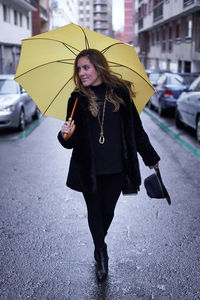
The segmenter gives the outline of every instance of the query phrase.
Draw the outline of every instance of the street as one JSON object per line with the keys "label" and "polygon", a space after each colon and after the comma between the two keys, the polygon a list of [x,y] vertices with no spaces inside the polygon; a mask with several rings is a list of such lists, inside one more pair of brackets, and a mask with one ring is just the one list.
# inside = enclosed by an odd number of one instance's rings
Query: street
{"label": "street", "polygon": [[[108,234],[107,238],[109,261],[109,275],[106,281],[101,284],[96,281],[93,242],[88,229],[86,207],[82,194],[71,190],[65,186],[71,151],[62,148],[57,139],[57,134],[60,129],[62,122],[51,118],[46,118],[28,135],[23,138],[12,140],[0,140],[0,200],[1,265],[0,300],[24,300],[28,299],[47,300],[163,300],[200,300],[200,236],[199,232],[200,224],[200,160],[196,155],[154,122],[148,113],[156,115],[148,110],[141,114],[144,127],[148,134],[153,145],[161,157],[160,168],[164,182],[169,192],[172,202],[170,207],[165,199],[151,199],[147,196],[143,183],[140,192],[137,196],[125,196],[121,195],[116,208],[115,217]],[[143,180],[154,171],[148,169],[140,158],[140,167]],[[200,148],[196,141],[195,136],[186,137],[186,142],[199,152]],[[163,119],[167,127],[174,129],[172,121]]]}

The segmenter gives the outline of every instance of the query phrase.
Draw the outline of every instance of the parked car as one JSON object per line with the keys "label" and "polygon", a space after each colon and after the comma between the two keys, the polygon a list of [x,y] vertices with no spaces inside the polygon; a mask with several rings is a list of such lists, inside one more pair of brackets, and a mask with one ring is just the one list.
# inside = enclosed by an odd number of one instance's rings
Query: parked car
{"label": "parked car", "polygon": [[190,85],[189,89],[186,89],[180,96],[177,101],[177,105],[175,117],[176,127],[181,128],[185,124],[192,128],[196,130],[196,134],[198,142],[200,142],[200,76]]}
{"label": "parked car", "polygon": [[150,70],[149,69],[145,70],[145,71],[150,81],[155,88],[157,85],[157,83],[160,77],[165,71],[161,70]]}
{"label": "parked car", "polygon": [[25,128],[25,123],[32,118],[38,119],[40,115],[40,112],[36,105],[31,98],[25,91],[14,79],[14,75],[0,75],[0,128],[17,128],[22,132]]}
{"label": "parked car", "polygon": [[175,111],[177,100],[181,93],[187,88],[197,75],[191,74],[186,74],[172,73],[166,72],[162,74],[157,83],[156,89],[156,93],[151,97],[149,105],[150,109],[155,107],[158,111],[160,116],[164,115],[166,111]]}

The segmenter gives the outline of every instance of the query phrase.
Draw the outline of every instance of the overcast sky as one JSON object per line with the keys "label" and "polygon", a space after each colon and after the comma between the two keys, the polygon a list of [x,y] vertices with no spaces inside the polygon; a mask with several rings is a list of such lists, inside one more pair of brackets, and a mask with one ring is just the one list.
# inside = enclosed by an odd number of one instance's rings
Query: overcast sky
{"label": "overcast sky", "polygon": [[124,0],[112,0],[112,10],[113,16],[112,20],[113,22],[113,29],[116,31],[123,28],[124,22]]}

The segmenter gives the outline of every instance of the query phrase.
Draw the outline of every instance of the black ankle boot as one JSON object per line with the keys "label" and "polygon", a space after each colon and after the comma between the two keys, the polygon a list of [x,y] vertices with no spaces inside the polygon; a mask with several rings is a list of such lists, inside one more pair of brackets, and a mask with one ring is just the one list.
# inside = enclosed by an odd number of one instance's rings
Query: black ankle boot
{"label": "black ankle boot", "polygon": [[94,255],[97,262],[97,269],[96,273],[98,281],[101,282],[107,277],[108,271],[108,260],[107,247],[105,244],[105,246],[101,248],[95,249]]}

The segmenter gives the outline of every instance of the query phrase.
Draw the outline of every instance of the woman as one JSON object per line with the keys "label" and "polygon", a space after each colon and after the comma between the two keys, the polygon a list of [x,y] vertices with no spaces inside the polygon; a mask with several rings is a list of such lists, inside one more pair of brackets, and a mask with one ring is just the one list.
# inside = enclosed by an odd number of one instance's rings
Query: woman
{"label": "woman", "polygon": [[[68,102],[67,121],[74,106],[75,99],[78,97],[77,105],[72,123],[66,121],[63,125],[58,135],[58,139],[62,146],[69,149],[73,148],[67,181],[67,186],[77,191],[82,191],[87,206],[89,227],[91,232],[95,247],[94,256],[97,263],[97,280],[102,281],[106,278],[108,271],[108,263],[107,246],[105,242],[105,238],[114,215],[114,210],[121,191],[125,194],[138,193],[141,182],[137,152],[141,155],[145,164],[151,168],[156,168],[160,159],[158,155],[151,145],[147,135],[143,129],[141,121],[131,97],[134,93],[130,88],[130,84],[120,79],[111,71],[105,58],[98,50],[90,49],[81,51],[74,62],[74,73],[73,77],[76,87]],[[72,130],[73,124],[77,125],[75,131],[69,139],[65,140],[64,135],[69,134]]]}

